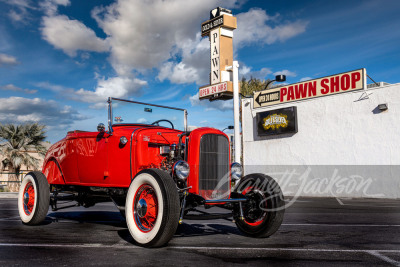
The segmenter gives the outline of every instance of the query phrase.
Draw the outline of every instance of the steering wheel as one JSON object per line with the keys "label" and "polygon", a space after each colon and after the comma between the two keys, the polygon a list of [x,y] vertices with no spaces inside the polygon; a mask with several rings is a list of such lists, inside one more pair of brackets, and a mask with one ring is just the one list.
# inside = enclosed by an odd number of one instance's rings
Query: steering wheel
{"label": "steering wheel", "polygon": [[166,119],[162,119],[158,120],[152,123],[151,125],[155,125],[159,126],[159,122],[163,122],[161,121],[168,122],[172,127],[173,130],[174,128],[174,126],[172,122]]}

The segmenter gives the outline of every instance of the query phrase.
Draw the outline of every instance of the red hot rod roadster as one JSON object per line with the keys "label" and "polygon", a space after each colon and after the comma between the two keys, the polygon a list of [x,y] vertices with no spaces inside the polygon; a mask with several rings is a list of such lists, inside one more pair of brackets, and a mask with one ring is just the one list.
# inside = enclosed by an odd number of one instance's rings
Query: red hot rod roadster
{"label": "red hot rod roadster", "polygon": [[67,207],[59,203],[69,200],[80,206],[89,207],[103,201],[113,201],[125,217],[130,233],[137,244],[146,247],[158,247],[166,244],[173,237],[178,225],[186,215],[200,206],[208,208],[216,206],[232,210],[232,215],[237,226],[244,234],[256,237],[267,237],[276,232],[282,223],[284,212],[284,201],[280,187],[271,177],[258,173],[242,176],[242,166],[238,163],[230,163],[230,146],[228,137],[221,131],[211,128],[200,128],[187,132],[187,110],[112,98],[108,98],[108,130],[101,122],[95,132],[75,131],[68,132],[65,138],[52,145],[45,157],[42,172],[30,172],[24,178],[19,191],[18,206],[21,221],[27,225],[40,224],[46,217],[49,207],[54,211]]}

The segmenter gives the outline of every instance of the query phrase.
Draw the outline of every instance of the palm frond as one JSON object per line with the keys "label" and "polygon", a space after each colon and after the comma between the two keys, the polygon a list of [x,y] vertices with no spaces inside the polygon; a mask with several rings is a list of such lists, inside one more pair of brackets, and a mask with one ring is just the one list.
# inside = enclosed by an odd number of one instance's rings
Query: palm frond
{"label": "palm frond", "polygon": [[[29,124],[18,125],[8,124],[4,125],[0,124],[0,152],[3,158],[7,159],[6,163],[10,167],[17,169],[24,165],[28,168],[32,168],[37,169],[39,166],[39,160],[28,153],[36,152],[36,153],[44,158],[47,149],[42,144],[46,137],[45,132],[45,126],[34,123]],[[4,163],[2,163],[2,164],[4,168]]]}

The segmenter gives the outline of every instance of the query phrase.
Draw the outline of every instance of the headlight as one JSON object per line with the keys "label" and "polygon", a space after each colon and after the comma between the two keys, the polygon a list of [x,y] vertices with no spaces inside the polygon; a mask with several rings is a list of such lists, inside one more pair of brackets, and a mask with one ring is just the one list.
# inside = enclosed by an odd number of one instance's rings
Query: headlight
{"label": "headlight", "polygon": [[174,173],[178,178],[183,180],[187,179],[188,176],[190,171],[189,165],[186,161],[180,160],[175,163],[173,167]]}
{"label": "headlight", "polygon": [[240,164],[236,162],[235,162],[231,164],[231,173],[232,179],[237,180],[239,180],[242,176],[242,168],[241,164]]}
{"label": "headlight", "polygon": [[123,135],[120,139],[120,143],[123,145],[125,145],[128,141],[128,139],[124,136]]}

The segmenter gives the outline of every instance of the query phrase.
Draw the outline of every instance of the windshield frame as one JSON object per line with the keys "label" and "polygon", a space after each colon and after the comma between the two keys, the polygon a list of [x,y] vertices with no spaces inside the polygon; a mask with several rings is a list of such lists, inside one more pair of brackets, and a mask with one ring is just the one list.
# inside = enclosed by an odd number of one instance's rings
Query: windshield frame
{"label": "windshield frame", "polygon": [[107,101],[108,105],[108,122],[109,132],[111,135],[113,131],[113,127],[112,118],[113,118],[112,101],[114,100],[131,103],[135,104],[139,104],[157,107],[175,110],[183,111],[184,115],[184,131],[187,132],[187,116],[188,114],[186,109],[172,107],[154,104],[152,104],[141,102],[128,100],[117,98],[109,97]]}

